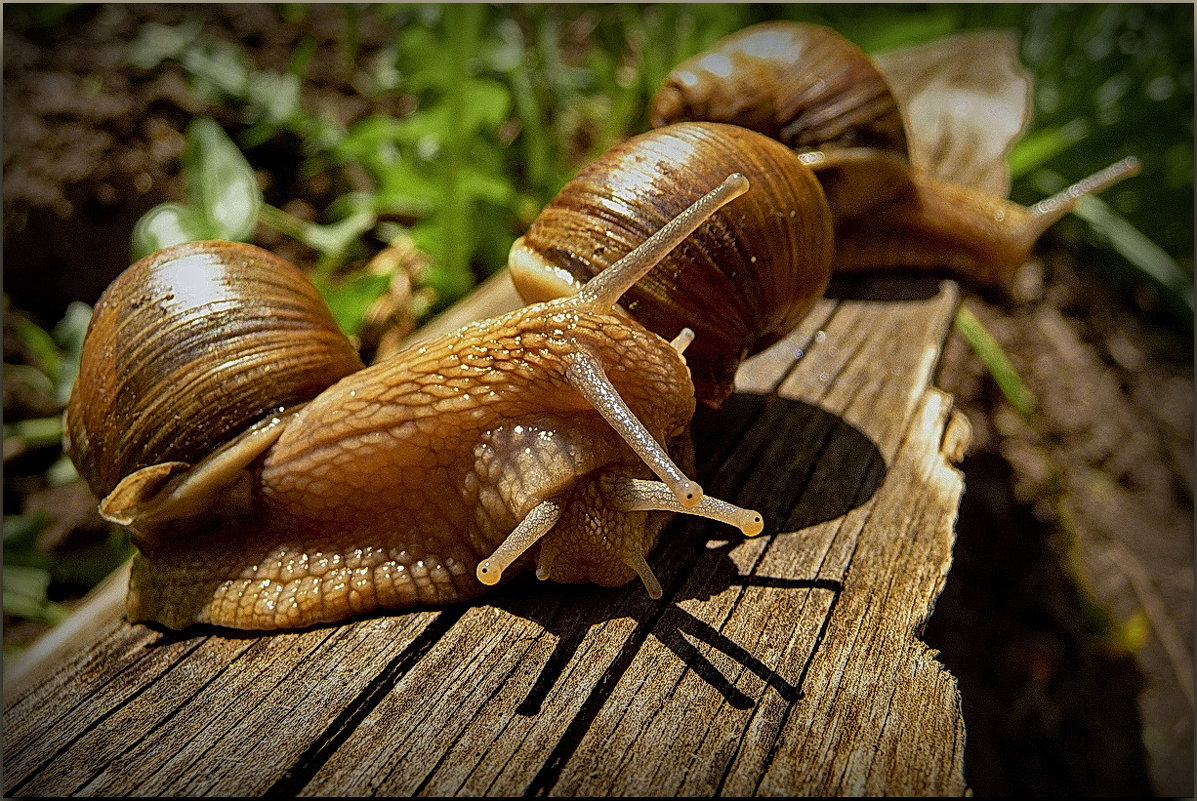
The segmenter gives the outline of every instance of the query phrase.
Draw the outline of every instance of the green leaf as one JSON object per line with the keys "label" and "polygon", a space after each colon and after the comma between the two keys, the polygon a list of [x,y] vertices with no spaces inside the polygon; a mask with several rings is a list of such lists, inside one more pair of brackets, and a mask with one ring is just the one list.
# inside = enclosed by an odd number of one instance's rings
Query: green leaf
{"label": "green leaf", "polygon": [[512,105],[511,93],[506,86],[494,80],[476,78],[467,81],[463,87],[466,114],[456,123],[463,128],[463,136],[471,136],[483,128],[494,128],[501,124],[507,117]]}
{"label": "green leaf", "polygon": [[200,37],[179,56],[180,63],[194,76],[193,87],[196,93],[216,104],[227,98],[241,98],[245,95],[252,67],[247,55],[239,46],[231,42]]}
{"label": "green leaf", "polygon": [[206,218],[194,208],[175,203],[167,203],[154,207],[139,219],[133,230],[131,252],[133,260],[137,260],[171,245],[200,240],[214,238]]}
{"label": "green leaf", "polygon": [[13,318],[17,337],[32,353],[37,367],[53,382],[57,382],[61,368],[62,358],[61,351],[51,335],[35,323],[24,317],[18,316]]}
{"label": "green leaf", "polygon": [[[3,539],[5,561],[11,561],[15,557],[20,558],[22,554],[27,554],[31,549],[35,549],[36,535],[44,528],[48,521],[45,514],[40,512],[34,514],[8,515],[3,518]],[[44,559],[44,555],[36,552],[38,559]],[[23,565],[30,562],[22,560]]]}
{"label": "green leaf", "polygon": [[50,573],[45,569],[6,564],[3,568],[3,606],[6,615],[52,624],[56,624],[66,617],[68,610],[60,604],[48,600],[46,593],[50,583]]}
{"label": "green leaf", "polygon": [[369,308],[387,289],[391,278],[386,275],[360,274],[350,280],[334,284],[321,282],[320,289],[341,329],[349,336],[357,336],[360,332]]}
{"label": "green leaf", "polygon": [[50,487],[62,486],[81,479],[74,464],[69,457],[63,454],[45,471],[45,478]]}
{"label": "green leaf", "polygon": [[[1187,317],[1191,317],[1193,309],[1193,286],[1191,278],[1166,251],[1146,236],[1098,196],[1085,196],[1079,200],[1073,214],[1086,222],[1100,243],[1106,243],[1140,273],[1166,292],[1173,302],[1181,307]],[[1039,170],[1030,177],[1030,183],[1038,190],[1049,194],[1060,190],[1066,183],[1063,177],[1049,170]]]}
{"label": "green leaf", "polygon": [[321,253],[314,278],[328,274],[343,260],[355,241],[374,226],[377,218],[373,210],[367,207],[359,207],[343,219],[331,224],[323,225],[302,220],[268,204],[263,204],[261,211],[262,223],[298,240]]}
{"label": "green leaf", "polygon": [[132,255],[135,260],[174,244],[209,239],[248,241],[256,228],[263,201],[253,170],[241,152],[219,125],[209,118],[196,118],[188,125],[182,161],[183,173],[189,204],[167,203],[152,208],[135,225],[132,240]]}
{"label": "green leaf", "polygon": [[92,308],[86,304],[75,300],[67,308],[62,319],[55,326],[52,333],[54,339],[62,349],[62,360],[58,377],[55,382],[55,397],[62,404],[66,404],[78,373],[84,339],[92,314]]}
{"label": "green leaf", "polygon": [[211,118],[197,118],[189,124],[186,135],[187,143],[182,158],[188,196],[207,222],[214,238],[238,241],[247,241],[254,232],[262,202],[262,195],[253,171],[245,157],[220,126]]}
{"label": "green leaf", "polygon": [[1169,254],[1140,232],[1124,218],[1117,214],[1109,205],[1099,198],[1090,196],[1081,199],[1073,213],[1085,221],[1137,270],[1149,277],[1166,290],[1192,314],[1193,308],[1193,286],[1186,275]]}
{"label": "green leaf", "polygon": [[516,192],[515,188],[506,176],[497,172],[488,172],[478,169],[472,165],[465,165],[460,172],[460,184],[462,193],[466,198],[482,200],[501,206],[506,206],[513,203],[516,197]]}
{"label": "green leaf", "polygon": [[33,366],[25,364],[15,364],[4,362],[3,367],[3,379],[6,391],[11,391],[18,387],[27,387],[33,392],[41,396],[53,396],[56,392],[56,385],[44,371]]}
{"label": "green leaf", "polygon": [[1089,133],[1090,127],[1086,119],[1076,118],[1064,125],[1038,131],[1027,136],[1015,144],[1010,153],[1009,162],[1011,177],[1018,178],[1040,167],[1055,157],[1065,152],[1074,145],[1084,140]]}
{"label": "green leaf", "polygon": [[372,173],[379,182],[384,181],[391,170],[404,167],[404,149],[411,146],[419,137],[419,132],[413,130],[411,123],[399,121],[385,115],[371,115],[353,125],[342,140],[333,149],[333,155],[343,162],[360,164]]}
{"label": "green leaf", "polygon": [[246,118],[252,122],[266,122],[280,127],[300,112],[300,101],[302,85],[301,79],[297,75],[290,73],[281,74],[267,71],[259,71],[250,74],[247,84],[246,97],[247,103]]}
{"label": "green leaf", "polygon": [[20,439],[31,447],[40,447],[60,443],[62,438],[62,415],[54,415],[49,417],[25,419],[12,423],[5,423],[3,427],[5,440],[11,437]]}
{"label": "green leaf", "polygon": [[198,37],[202,28],[202,22],[197,19],[190,19],[177,26],[168,26],[152,22],[142,25],[130,46],[130,59],[133,65],[142,69],[151,69],[167,59],[178,60]]}

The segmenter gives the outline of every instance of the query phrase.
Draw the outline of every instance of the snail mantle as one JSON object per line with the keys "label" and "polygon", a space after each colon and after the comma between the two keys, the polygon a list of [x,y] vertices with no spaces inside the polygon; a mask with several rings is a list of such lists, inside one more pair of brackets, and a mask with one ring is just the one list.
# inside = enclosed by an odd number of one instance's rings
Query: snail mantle
{"label": "snail mantle", "polygon": [[[967,444],[967,425],[932,380],[959,298],[955,283],[930,279],[852,277],[819,303],[796,332],[740,367],[736,389],[718,416],[700,415],[695,424],[699,478],[711,491],[762,511],[768,527],[755,539],[698,517],[673,521],[650,559],[664,592],[657,601],[644,592],[541,583],[529,574],[479,600],[264,636],[201,627],[177,634],[122,619],[124,581],[114,581],[6,678],[5,789],[7,796],[332,794],[337,795],[963,795],[964,730],[956,681],[919,637],[949,571],[962,478],[953,465]],[[487,284],[450,315],[476,319],[519,305],[505,274]]]}

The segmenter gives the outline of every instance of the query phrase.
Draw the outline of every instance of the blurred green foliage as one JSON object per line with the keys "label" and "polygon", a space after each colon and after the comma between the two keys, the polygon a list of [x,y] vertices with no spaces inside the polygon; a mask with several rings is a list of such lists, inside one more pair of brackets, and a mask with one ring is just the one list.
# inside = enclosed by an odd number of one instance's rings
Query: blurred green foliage
{"label": "blurred green foliage", "polygon": [[972,348],[979,356],[1001,392],[1014,409],[1026,420],[1032,420],[1038,402],[1029,387],[1025,384],[1001,346],[992,335],[968,308],[962,305],[958,310],[955,320],[955,325]]}
{"label": "blurred green foliage", "polygon": [[244,156],[219,125],[210,118],[201,117],[193,120],[186,130],[186,145],[182,157],[182,169],[188,202],[162,204],[152,209],[138,221],[132,236],[132,258],[136,260],[172,244],[211,239],[246,241],[254,234],[262,203],[262,196],[253,171]]}
{"label": "blurred green foliage", "polygon": [[[59,621],[67,609],[49,598],[53,584],[88,588],[98,583],[131,554],[127,538],[114,526],[106,537],[71,549],[68,558],[48,550],[39,543],[39,537],[52,522],[45,511],[20,514],[5,514],[3,524],[3,606],[6,616],[52,624]],[[24,364],[4,364],[5,393],[16,392],[47,398],[47,403],[61,407],[68,399],[77,372],[83,339],[92,311],[85,303],[72,303],[61,321],[49,332],[22,315],[9,315],[9,323],[15,338],[29,356]],[[46,451],[55,457],[43,473],[46,487],[58,487],[79,480],[73,465],[59,450],[64,425],[60,413],[4,421],[4,462],[35,451]]]}

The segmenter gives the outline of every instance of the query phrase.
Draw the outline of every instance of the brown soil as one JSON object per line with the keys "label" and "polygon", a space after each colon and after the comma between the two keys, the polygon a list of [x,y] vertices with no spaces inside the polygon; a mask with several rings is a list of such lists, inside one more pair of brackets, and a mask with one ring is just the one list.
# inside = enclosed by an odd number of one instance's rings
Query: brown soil
{"label": "brown soil", "polygon": [[[1040,403],[1029,421],[1013,411],[958,334],[948,344],[940,383],[968,414],[975,432],[962,468],[968,482],[958,527],[957,561],[926,635],[960,682],[969,741],[966,772],[976,794],[1192,794],[1193,339],[1153,324],[1067,253],[1044,258],[1045,289],[1020,302],[968,298],[968,305],[1002,343]],[[19,31],[7,18],[4,34],[4,189],[5,289],[12,307],[50,327],[72,299],[91,303],[127,262],[132,224],[154,204],[180,198],[177,170],[182,128],[195,113],[223,115],[192,98],[181,71],[168,67],[147,73],[127,67],[127,45],[146,18],[174,24],[187,8],[131,5],[87,8],[59,26]],[[221,7],[204,13],[229,39],[253,45],[258,65],[283,70],[294,34],[261,7]],[[305,91],[348,121],[367,110],[329,74],[316,75]],[[22,506],[45,468],[44,459],[5,464],[5,509]],[[282,168],[261,175],[273,204],[319,193]],[[338,35],[341,15],[314,7],[307,25],[325,48]],[[6,419],[38,413],[35,402],[12,400],[6,392]],[[19,358],[6,334],[5,362]]]}
{"label": "brown soil", "polygon": [[939,384],[953,394],[974,425],[974,439],[962,466],[966,479],[954,566],[926,636],[960,680],[969,741],[967,774],[978,794],[1129,794],[1192,795],[1193,397],[1191,340],[1144,324],[1094,273],[1076,268],[1071,253],[1047,258],[1047,291],[1030,302],[994,304],[972,296],[965,302],[998,339],[1039,402],[1033,418],[1025,421],[998,393],[982,364],[958,334],[949,339]]}

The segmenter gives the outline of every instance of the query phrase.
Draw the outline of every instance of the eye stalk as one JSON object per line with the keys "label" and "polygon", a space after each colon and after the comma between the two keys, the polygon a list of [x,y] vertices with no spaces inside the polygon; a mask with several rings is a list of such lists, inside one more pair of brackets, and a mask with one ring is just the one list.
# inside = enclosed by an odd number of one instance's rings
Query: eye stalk
{"label": "eye stalk", "polygon": [[[693,514],[735,525],[749,537],[760,533],[764,525],[760,514],[705,495],[701,487],[683,472],[626,403],[608,377],[600,359],[583,348],[567,355],[565,378],[591,404],[661,481],[650,481],[617,476],[605,481],[602,494],[611,508],[624,512],[659,511]],[[743,175],[735,172],[625,256],[588,282],[579,293],[566,302],[578,305],[614,306],[622,294],[723,206],[748,191],[749,182]],[[547,499],[535,506],[488,559],[481,560],[475,572],[480,583],[495,585],[506,568],[550,532],[562,515],[561,499]],[[634,547],[621,553],[622,561],[639,575],[653,598],[661,596],[661,587],[647,563],[642,547]],[[681,355],[695,335],[686,328],[668,346]],[[549,576],[549,567],[543,564],[537,573],[543,577]]]}
{"label": "eye stalk", "polygon": [[732,173],[720,184],[697,201],[625,256],[588,281],[577,296],[580,302],[610,307],[663,258],[710,218],[718,209],[748,191],[749,185],[748,179],[740,173]]}

